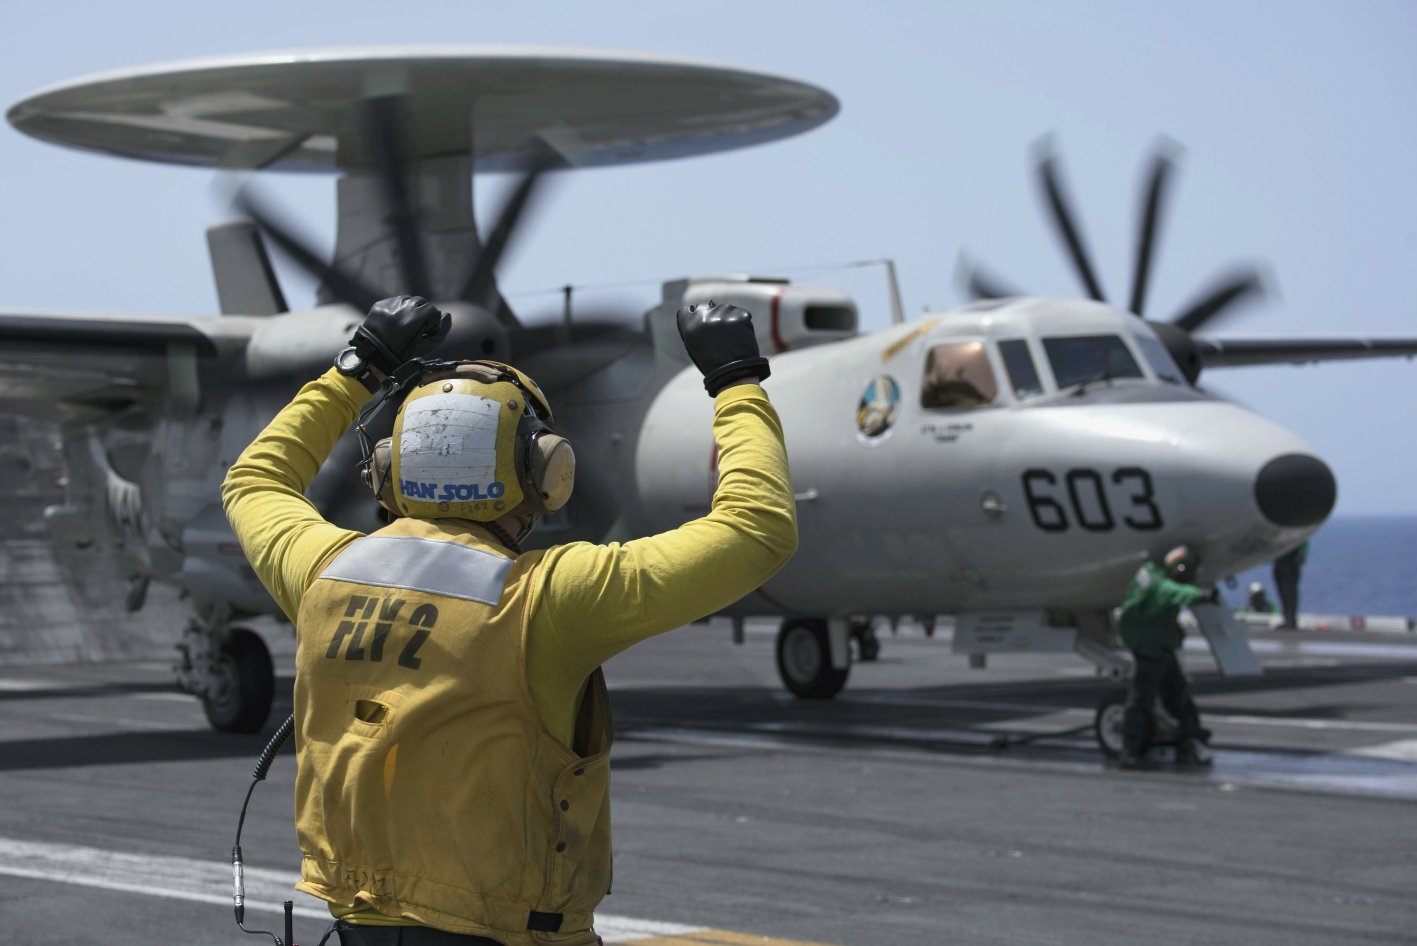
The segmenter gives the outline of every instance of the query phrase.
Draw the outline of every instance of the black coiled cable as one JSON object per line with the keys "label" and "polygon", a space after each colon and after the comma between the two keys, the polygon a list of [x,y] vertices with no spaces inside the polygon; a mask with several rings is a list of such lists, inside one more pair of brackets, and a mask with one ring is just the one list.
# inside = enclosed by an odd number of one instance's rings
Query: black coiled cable
{"label": "black coiled cable", "polygon": [[271,738],[261,754],[253,771],[253,778],[257,781],[264,780],[279,751],[285,742],[292,735],[295,720],[292,712],[283,722]]}
{"label": "black coiled cable", "polygon": [[290,714],[273,735],[260,755],[253,772],[253,780],[247,792],[241,808],[232,856],[233,876],[233,905],[237,925],[243,932],[259,935],[270,935],[277,946],[288,946],[272,931],[247,929],[244,925],[244,870],[240,841],[248,806],[256,784],[265,779],[276,756],[294,729],[294,715]]}

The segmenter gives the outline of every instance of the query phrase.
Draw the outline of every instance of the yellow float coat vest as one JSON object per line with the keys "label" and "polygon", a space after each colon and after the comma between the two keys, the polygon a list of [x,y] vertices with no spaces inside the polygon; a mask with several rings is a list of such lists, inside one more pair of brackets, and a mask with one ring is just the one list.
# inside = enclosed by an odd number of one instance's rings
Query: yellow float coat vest
{"label": "yellow float coat vest", "polygon": [[303,859],[299,889],[338,905],[365,908],[449,931],[479,934],[509,942],[595,943],[591,914],[610,886],[609,752],[613,736],[607,692],[599,669],[591,676],[577,721],[576,746],[566,747],[543,726],[526,682],[527,632],[542,552],[530,552],[514,558],[449,523],[402,519],[340,550],[306,592],[299,610],[295,697],[297,737],[296,823]]}

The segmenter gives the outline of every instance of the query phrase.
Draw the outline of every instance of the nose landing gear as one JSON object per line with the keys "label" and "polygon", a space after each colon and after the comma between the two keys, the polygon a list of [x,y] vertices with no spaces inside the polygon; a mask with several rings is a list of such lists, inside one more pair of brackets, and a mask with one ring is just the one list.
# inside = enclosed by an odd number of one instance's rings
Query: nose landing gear
{"label": "nose landing gear", "polygon": [[[1123,750],[1123,723],[1128,693],[1127,688],[1117,688],[1104,695],[1095,712],[1093,729],[1096,740],[1105,757],[1110,760],[1116,759]],[[1143,751],[1159,746],[1176,746],[1178,742],[1176,721],[1158,700],[1152,711],[1152,726],[1148,738],[1142,747]]]}
{"label": "nose landing gear", "polygon": [[[1004,749],[1048,739],[1078,735],[1091,730],[1101,751],[1109,761],[1117,759],[1122,754],[1125,710],[1129,689],[1120,687],[1105,693],[1095,712],[1093,723],[1054,732],[1031,733],[1024,735],[1001,734],[993,738],[990,744],[993,749]],[[1159,701],[1153,708],[1151,731],[1142,751],[1157,746],[1177,746],[1179,742],[1176,722]]]}

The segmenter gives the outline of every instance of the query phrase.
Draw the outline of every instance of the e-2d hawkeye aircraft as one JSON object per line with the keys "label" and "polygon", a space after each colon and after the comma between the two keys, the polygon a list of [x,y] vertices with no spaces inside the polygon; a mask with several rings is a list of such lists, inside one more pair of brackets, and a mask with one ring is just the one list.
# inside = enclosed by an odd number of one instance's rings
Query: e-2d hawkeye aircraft
{"label": "e-2d hawkeye aircraft", "polygon": [[[774,367],[768,386],[786,427],[803,540],[797,557],[764,588],[735,605],[730,615],[781,615],[777,660],[786,686],[802,697],[832,696],[846,683],[850,626],[861,615],[958,614],[957,640],[979,651],[1047,640],[1101,660],[1110,650],[1109,613],[1141,560],[1181,540],[1200,549],[1207,581],[1272,557],[1317,529],[1335,500],[1332,473],[1295,434],[1193,387],[1200,366],[1417,353],[1417,339],[1209,340],[1191,336],[1195,323],[1152,323],[1098,301],[1017,298],[972,304],[860,335],[855,304],[842,292],[744,276],[672,280],[640,329],[601,322],[524,326],[499,294],[492,271],[541,172],[700,154],[779,139],[829,121],[838,105],[829,92],[784,78],[696,60],[534,48],[403,47],[312,51],[179,62],[83,79],[34,93],[7,113],[15,128],[47,141],[123,156],[236,170],[337,171],[339,220],[333,261],[323,261],[249,189],[239,202],[269,237],[322,280],[316,307],[289,312],[255,225],[242,221],[207,232],[223,315],[217,318],[0,310],[0,406],[59,422],[67,471],[67,503],[45,512],[57,540],[102,543],[125,560],[138,582],[160,580],[181,587],[193,606],[176,673],[218,730],[253,731],[267,718],[275,675],[263,642],[240,621],[276,611],[229,534],[216,491],[228,465],[301,383],[324,371],[374,299],[407,291],[427,296],[453,315],[454,327],[438,355],[512,360],[540,382],[580,457],[576,497],[539,529],[540,542],[624,540],[674,525],[706,508],[716,470],[709,405],[677,339],[672,314],[682,304],[718,299],[748,307]],[[376,528],[374,506],[353,475],[357,449],[351,437],[339,446],[310,492],[325,515],[351,528]],[[528,170],[484,242],[472,219],[473,170]],[[1224,288],[1191,311],[1224,306]]]}

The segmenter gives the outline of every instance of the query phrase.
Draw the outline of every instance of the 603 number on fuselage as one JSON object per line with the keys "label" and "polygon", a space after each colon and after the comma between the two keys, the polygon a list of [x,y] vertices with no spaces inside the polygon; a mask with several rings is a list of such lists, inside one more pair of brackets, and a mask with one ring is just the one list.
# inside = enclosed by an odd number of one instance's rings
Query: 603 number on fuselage
{"label": "603 number on fuselage", "polygon": [[[1117,528],[1119,523],[1112,510],[1112,503],[1118,502],[1117,491],[1121,490],[1121,525],[1140,532],[1156,531],[1164,527],[1163,515],[1157,505],[1152,474],[1138,465],[1114,469],[1108,477],[1094,468],[1070,468],[1061,477],[1048,469],[1032,468],[1023,472],[1021,479],[1022,487],[1034,525],[1045,532],[1064,532],[1074,527],[1093,532],[1107,532]],[[1108,498],[1108,482],[1114,487],[1112,502]]]}

